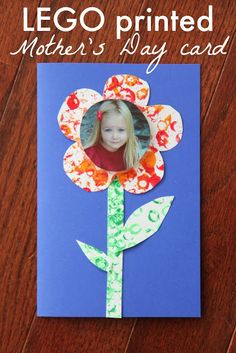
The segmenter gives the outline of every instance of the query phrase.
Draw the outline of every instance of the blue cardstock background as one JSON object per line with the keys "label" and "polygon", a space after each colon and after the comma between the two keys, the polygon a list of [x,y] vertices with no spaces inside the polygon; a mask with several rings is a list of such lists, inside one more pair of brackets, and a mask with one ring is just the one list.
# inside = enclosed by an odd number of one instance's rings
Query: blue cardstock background
{"label": "blue cardstock background", "polygon": [[165,175],[161,182],[150,192],[140,195],[125,193],[125,214],[126,218],[137,208],[143,204],[161,196],[175,195],[175,199],[159,231],[150,238],[139,245],[124,252],[123,299],[123,317],[200,317],[200,133],[200,65],[159,65],[152,74],[146,75],[147,65],[139,64],[38,64],[38,271],[37,294],[38,299],[37,310],[38,316],[97,317],[105,317],[106,295],[106,273],[91,264],[76,243],[76,238],[106,252],[107,191],[89,193],[76,186],[66,175],[63,168],[63,157],[67,149],[73,142],[65,137],[59,128],[57,120],[58,111],[66,97],[75,90],[81,88],[91,88],[102,94],[105,82],[113,74],[133,74],[147,81],[151,90],[149,105],[160,104],[170,105],[180,112],[183,120],[184,130],[183,139],[174,149],[162,153],[165,164]]}

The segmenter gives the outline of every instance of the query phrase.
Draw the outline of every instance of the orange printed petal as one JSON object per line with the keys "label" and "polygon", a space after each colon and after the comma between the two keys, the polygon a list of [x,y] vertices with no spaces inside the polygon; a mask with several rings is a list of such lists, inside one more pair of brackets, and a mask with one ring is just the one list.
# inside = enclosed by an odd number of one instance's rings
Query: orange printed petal
{"label": "orange printed petal", "polygon": [[93,179],[96,186],[98,187],[106,185],[108,181],[108,173],[104,170],[98,170],[96,169],[94,174],[93,175]]}
{"label": "orange printed petal", "polygon": [[142,159],[141,159],[139,164],[137,168],[129,170],[126,172],[117,174],[121,184],[125,190],[131,193],[137,194],[144,193],[152,189],[156,185],[160,182],[163,177],[164,173],[164,165],[163,160],[159,152],[154,150],[153,148],[149,148]]}
{"label": "orange printed petal", "polygon": [[77,140],[80,136],[80,125],[83,117],[89,108],[96,103],[103,100],[102,96],[94,90],[86,89],[80,89],[70,94],[65,100],[60,109],[58,116],[58,122],[61,130],[66,137],[73,140]]}
{"label": "orange printed petal", "polygon": [[154,170],[156,163],[156,158],[155,154],[152,150],[148,150],[144,155],[140,161],[140,163],[146,171],[150,174],[151,174],[155,171]]}
{"label": "orange printed petal", "polygon": [[148,121],[153,122],[155,123],[158,118],[159,115],[158,115],[164,108],[164,106],[162,105],[156,105],[154,106],[150,106],[144,107],[144,109],[142,111],[146,117]]}
{"label": "orange printed petal", "polygon": [[138,176],[137,181],[137,185],[138,189],[146,191],[149,187],[149,177],[150,179],[149,175],[145,174],[141,174],[143,175]]}
{"label": "orange printed petal", "polygon": [[116,90],[117,88],[122,86],[124,79],[125,78],[121,75],[117,76],[112,76],[109,80],[108,78],[107,85],[107,90]]}
{"label": "orange printed petal", "polygon": [[[61,127],[61,130],[67,137],[72,138],[72,134],[70,126],[66,124],[61,124],[60,129]],[[63,115],[62,116],[63,118]]]}
{"label": "orange printed petal", "polygon": [[161,180],[163,178],[155,174],[153,174],[153,175],[149,177],[149,184],[150,182],[153,187],[156,186]]}
{"label": "orange printed petal", "polygon": [[139,79],[140,78],[132,75],[124,75],[125,81],[125,83],[129,86],[142,85],[142,81]]}
{"label": "orange printed petal", "polygon": [[177,111],[170,106],[164,105],[160,105],[156,106],[147,106],[143,112],[147,119],[150,127],[151,137],[150,145],[156,148],[160,151],[166,151],[176,146],[179,142],[182,136],[183,129],[181,116]]}
{"label": "orange printed petal", "polygon": [[148,94],[148,90],[147,88],[143,88],[137,91],[137,96],[139,100],[142,100],[146,98]]}
{"label": "orange printed petal", "polygon": [[163,147],[161,146],[166,147],[168,143],[168,138],[169,136],[167,132],[165,131],[159,130],[156,135],[156,138],[159,146],[161,147]]}
{"label": "orange printed petal", "polygon": [[122,185],[127,182],[132,181],[137,175],[137,173],[135,169],[133,168],[125,172],[121,172],[117,173],[118,178],[121,184]]}
{"label": "orange printed petal", "polygon": [[66,101],[68,108],[74,110],[78,108],[80,104],[80,102],[76,94],[76,92],[75,92],[71,94],[67,97]]}
{"label": "orange printed petal", "polygon": [[97,167],[87,156],[81,147],[80,143],[75,143],[69,147],[65,154],[64,159],[64,169],[68,177],[78,186],[87,191],[99,191],[103,190],[107,188],[111,182],[115,172],[109,172]]}
{"label": "orange printed petal", "polygon": [[123,99],[134,103],[138,105],[144,105],[144,106],[148,103],[149,95],[149,87],[146,81],[144,81],[136,76],[123,74],[125,75],[118,75],[110,77],[106,82],[103,95],[104,99]]}

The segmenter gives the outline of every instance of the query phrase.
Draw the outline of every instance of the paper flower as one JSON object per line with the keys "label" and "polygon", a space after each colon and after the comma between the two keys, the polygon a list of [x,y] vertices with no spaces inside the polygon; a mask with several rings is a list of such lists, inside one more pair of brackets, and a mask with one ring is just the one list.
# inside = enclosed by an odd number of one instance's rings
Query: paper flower
{"label": "paper flower", "polygon": [[[77,185],[87,191],[100,191],[106,189],[114,179],[117,176],[122,187],[128,192],[138,194],[146,192],[150,190],[160,182],[164,174],[164,163],[160,152],[169,150],[178,144],[182,136],[182,121],[178,112],[170,106],[162,105],[146,106],[149,99],[150,90],[148,85],[145,81],[135,76],[126,74],[113,76],[106,81],[102,97],[97,91],[89,89],[80,89],[74,92],[67,97],[60,110],[58,116],[58,121],[62,132],[70,139],[76,141],[66,152],[64,158],[64,169],[69,178]],[[150,143],[145,153],[140,160],[136,168],[132,168],[124,172],[111,172],[98,167],[87,156],[81,143],[80,134],[80,128],[83,117],[91,106],[106,99],[122,99],[134,103],[142,112],[148,121],[150,128]]]}
{"label": "paper flower", "polygon": [[[105,85],[103,96],[91,89],[79,89],[67,97],[60,110],[58,116],[59,125],[62,132],[70,139],[76,141],[66,152],[64,158],[64,168],[66,173],[75,184],[87,191],[100,191],[108,188],[107,227],[107,254],[106,254],[90,245],[77,240],[79,246],[91,263],[107,273],[106,310],[106,317],[122,318],[122,281],[123,251],[132,247],[147,239],[158,231],[170,208],[174,197],[170,196],[160,197],[145,204],[136,209],[124,223],[124,190],[136,194],[140,194],[150,190],[161,181],[164,173],[164,163],[159,151],[166,151],[176,146],[182,137],[182,121],[178,112],[170,106],[162,105],[146,106],[149,98],[149,87],[147,83],[139,78],[131,75],[117,75],[108,79]],[[132,168],[124,172],[115,172],[107,171],[98,167],[89,159],[84,150],[80,138],[80,128],[83,117],[92,105],[107,99],[122,99],[136,104],[148,121],[150,129],[150,143],[145,153],[139,162],[136,168]]]}

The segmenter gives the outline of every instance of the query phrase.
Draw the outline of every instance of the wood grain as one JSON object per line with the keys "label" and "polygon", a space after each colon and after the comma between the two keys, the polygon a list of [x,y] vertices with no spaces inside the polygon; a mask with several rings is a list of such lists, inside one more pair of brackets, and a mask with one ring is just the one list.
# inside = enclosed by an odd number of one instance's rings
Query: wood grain
{"label": "wood grain", "polygon": [[132,326],[133,320],[131,319],[117,320],[95,319],[49,319],[35,318],[31,331],[23,351],[24,353],[29,352],[45,352],[45,340],[47,343],[47,352],[65,352],[69,353],[78,352],[89,352],[108,353],[113,352],[120,353],[124,352]]}
{"label": "wood grain", "polygon": [[[203,317],[199,319],[131,319],[116,320],[96,319],[53,319],[37,318],[35,314],[36,302],[36,62],[116,62],[149,63],[150,59],[138,52],[131,56],[127,54],[120,56],[119,52],[131,34],[123,33],[121,41],[114,41],[115,23],[115,16],[129,14],[146,15],[146,9],[151,6],[153,14],[169,15],[174,8],[180,16],[191,14],[196,18],[207,12],[207,4],[203,1],[172,2],[161,0],[155,3],[151,1],[114,2],[94,1],[79,2],[72,0],[66,2],[62,0],[50,1],[35,1],[7,2],[3,0],[1,4],[1,27],[0,32],[1,44],[0,63],[1,67],[0,102],[0,139],[1,143],[0,156],[1,163],[0,178],[0,220],[0,280],[0,352],[64,353],[77,352],[130,353],[134,352],[187,353],[235,353],[235,290],[233,283],[235,272],[234,238],[235,230],[235,156],[234,152],[235,122],[235,105],[233,101],[235,94],[235,44],[233,40],[236,10],[235,1],[210,1],[214,8],[214,31],[210,33],[203,33],[196,31],[185,33],[181,31],[155,33],[147,32],[142,24],[140,46],[167,42],[168,52],[160,63],[201,63],[201,102],[202,106],[201,123],[201,159],[202,163],[201,182],[202,206],[202,288]],[[88,52],[86,56],[75,55],[71,57],[49,56],[31,58],[22,55],[10,56],[9,51],[15,50],[25,38],[33,39],[36,33],[23,33],[21,23],[21,12],[24,5],[31,10],[30,24],[35,24],[35,9],[39,6],[51,6],[52,12],[63,6],[71,6],[79,13],[88,6],[97,6],[103,11],[107,20],[102,30],[91,35],[95,46],[104,41],[109,49],[100,56],[95,56]],[[179,55],[179,48],[185,43],[206,45],[209,41],[215,45],[223,43],[228,34],[227,55],[210,56],[206,55],[188,57]],[[65,44],[74,46],[81,41],[88,42],[88,35],[79,25],[74,32],[60,33],[55,31],[57,38],[63,38]],[[39,44],[47,43],[52,33],[44,32],[39,35]],[[93,23],[97,19],[92,17],[88,19]]]}
{"label": "wood grain", "polygon": [[32,26],[35,21],[36,15],[36,10],[39,5],[40,7],[40,0],[36,1],[26,0],[9,4],[8,0],[2,0],[0,6],[0,21],[1,25],[0,30],[0,42],[1,44],[0,61],[9,65],[13,66],[17,69],[22,59],[22,55],[12,56],[9,53],[16,50],[23,41],[29,37],[30,32],[23,32],[23,8],[25,7],[29,8],[33,15],[29,17],[28,25]]}

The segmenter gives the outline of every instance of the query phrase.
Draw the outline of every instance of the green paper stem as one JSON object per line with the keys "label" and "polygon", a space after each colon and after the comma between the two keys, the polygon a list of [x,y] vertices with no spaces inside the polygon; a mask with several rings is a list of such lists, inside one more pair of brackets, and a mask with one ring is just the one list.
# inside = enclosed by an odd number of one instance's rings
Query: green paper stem
{"label": "green paper stem", "polygon": [[90,245],[77,240],[78,244],[85,255],[91,263],[102,270],[107,272],[106,308],[106,318],[122,318],[122,294],[123,260],[123,251],[131,247],[135,246],[149,238],[158,231],[170,208],[174,198],[173,196],[167,196],[158,198],[143,205],[134,211],[128,218],[124,225],[124,191],[119,182],[118,178],[115,178],[108,188],[107,230],[107,254],[96,248]]}
{"label": "green paper stem", "polygon": [[123,265],[123,252],[118,250],[120,246],[119,242],[124,228],[124,193],[123,189],[120,184],[118,179],[116,178],[110,185],[108,189],[108,203],[107,226],[107,254],[110,259],[111,264],[111,268],[107,272],[107,281],[106,304],[106,317],[111,318],[122,318],[122,287]]}

